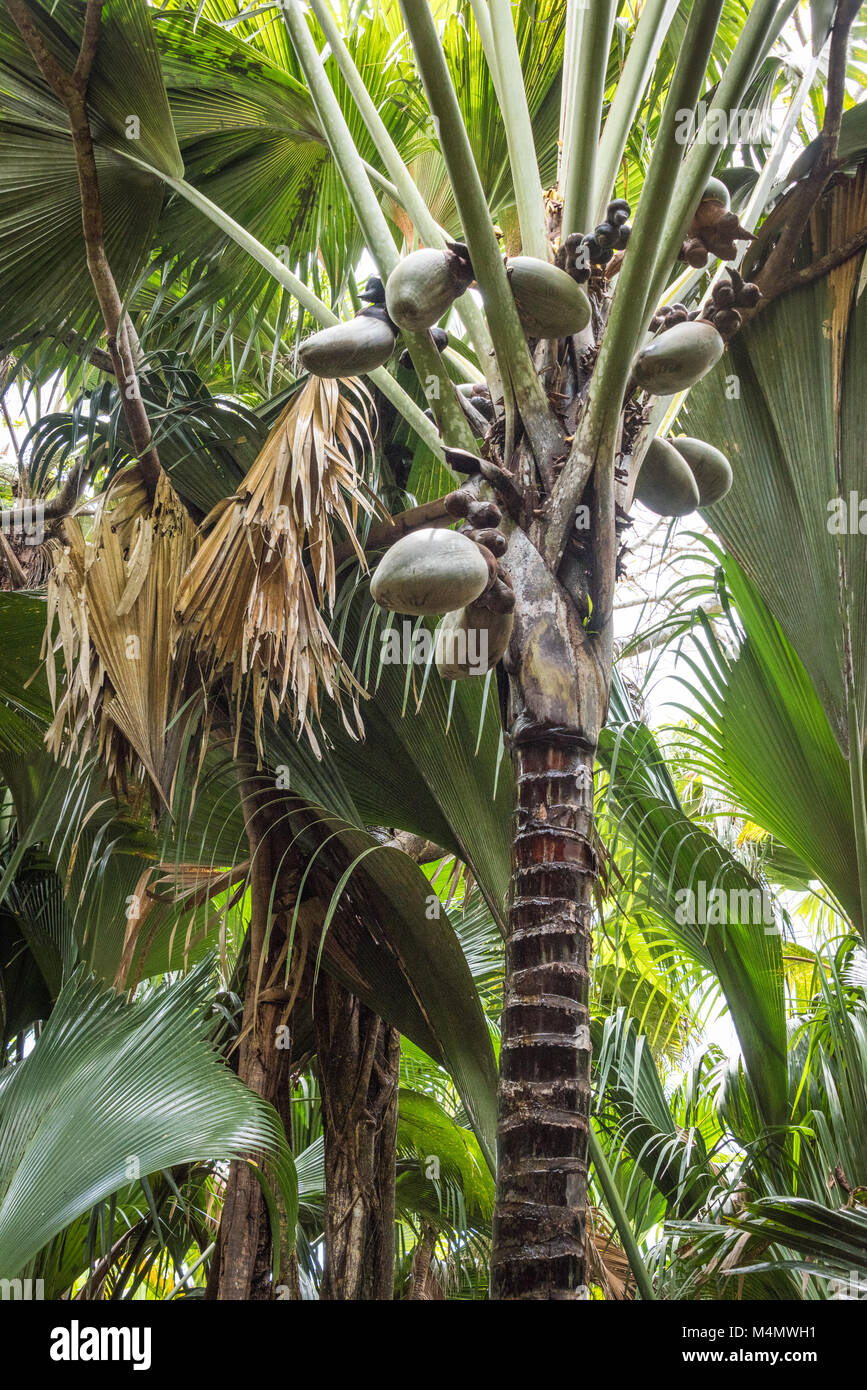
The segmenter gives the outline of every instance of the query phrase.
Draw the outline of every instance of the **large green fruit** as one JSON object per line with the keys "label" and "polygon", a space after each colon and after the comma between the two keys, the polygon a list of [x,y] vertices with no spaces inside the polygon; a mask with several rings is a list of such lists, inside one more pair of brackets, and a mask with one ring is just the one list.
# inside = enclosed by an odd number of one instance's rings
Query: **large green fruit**
{"label": "large green fruit", "polygon": [[458,680],[488,673],[504,655],[508,647],[514,624],[514,612],[496,612],[477,603],[471,603],[456,612],[448,613],[437,631],[435,654],[437,670],[443,679]]}
{"label": "large green fruit", "polygon": [[425,528],[404,537],[388,550],[375,571],[371,583],[371,596],[382,606],[397,612],[418,615],[430,615],[454,612],[479,597],[488,584],[488,566],[479,547],[464,534],[444,529]]}
{"label": "large green fruit", "polygon": [[674,394],[691,386],[704,376],[720,359],[724,350],[724,341],[714,326],[703,319],[679,323],[661,333],[639,353],[633,364],[633,374],[639,386],[653,394],[662,396]]}
{"label": "large green fruit", "polygon": [[635,497],[656,514],[667,517],[681,517],[691,512],[699,506],[700,499],[698,486],[689,467],[673,445],[661,438],[654,438],[651,442],[640,468],[635,490]]}
{"label": "large green fruit", "polygon": [[723,203],[727,211],[730,207],[730,194],[726,185],[719,179],[712,177],[709,181],[702,196],[702,201],[710,199],[714,199]]}
{"label": "large green fruit", "polygon": [[704,441],[691,437],[680,437],[669,441],[684,459],[692,472],[698,487],[701,507],[706,507],[719,501],[729,492],[733,481],[732,469],[728,460],[722,452]]}
{"label": "large green fruit", "polygon": [[319,331],[306,340],[299,350],[299,358],[306,371],[321,377],[346,377],[373,370],[386,362],[394,347],[395,333],[382,312],[363,311],[353,319]]}
{"label": "large green fruit", "polygon": [[529,337],[544,338],[557,338],[581,332],[590,321],[591,308],[588,296],[579,284],[566,272],[551,264],[530,256],[518,256],[508,259],[506,266],[512,291],[524,331]]}
{"label": "large green fruit", "polygon": [[453,250],[422,249],[414,252],[402,259],[388,278],[385,291],[388,313],[400,329],[411,332],[423,332],[434,326],[452,304],[466,289],[473,277],[467,258]]}

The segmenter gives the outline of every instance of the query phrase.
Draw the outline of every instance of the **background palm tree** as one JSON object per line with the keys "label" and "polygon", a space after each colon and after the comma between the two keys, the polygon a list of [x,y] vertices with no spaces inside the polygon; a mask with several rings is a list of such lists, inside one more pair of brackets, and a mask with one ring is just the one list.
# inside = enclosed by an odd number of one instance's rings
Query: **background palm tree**
{"label": "background palm tree", "polygon": [[[839,1079],[863,1071],[850,930],[864,929],[863,688],[866,617],[859,535],[831,535],[826,502],[858,485],[863,177],[827,186],[864,152],[852,4],[816,8],[813,62],[792,63],[785,28],[794,7],[646,4],[636,24],[628,6],[434,7],[410,2],[366,15],[237,15],[221,3],[157,12],[127,0],[104,10],[86,91],[106,251],[126,316],[102,325],[81,237],[77,163],[50,58],[72,73],[82,43],[75,7],[12,3],[3,24],[4,345],[18,382],[66,373],[66,408],[38,421],[21,452],[17,497],[57,499],[35,581],[52,567],[65,661],[56,686],[28,684],[47,620],[39,597],[4,595],[16,659],[5,677],[0,732],[8,789],[9,855],[0,890],[11,905],[3,993],[10,1072],[25,1098],[50,1030],[32,1031],[75,1008],[76,960],[123,988],[189,968],[217,944],[222,986],[209,1045],[274,1105],[245,1146],[268,1146],[262,1187],[238,1160],[241,1116],[149,1164],[184,1167],[158,1191],[143,1170],[144,1212],[106,1158],[98,1187],[54,1208],[39,1251],[9,1240],[9,1269],[51,1270],[54,1287],[125,1295],[153,1270],[153,1293],[186,1294],[205,1277],[215,1203],[233,1157],[209,1291],[224,1296],[385,1291],[393,1201],[398,1213],[398,1287],[412,1297],[486,1290],[494,1166],[496,1021],[502,1014],[499,1171],[492,1291],[500,1297],[725,1295],[752,1239],[767,1267],[749,1276],[766,1296],[792,1285],[778,1252],[791,1239],[802,1259],[844,1238],[836,1211],[800,1213],[791,1196],[810,1166],[809,1200],[826,1207],[828,1168],[843,1206],[861,1187],[849,1107],[860,1103]],[[708,280],[674,263],[709,175],[731,152],[677,141],[676,114],[705,98],[714,112],[778,104],[794,90],[793,117],[812,95],[823,132],[795,181],[778,177],[791,133],[746,155],[730,176],[734,208],[759,234],[744,269],[767,290],[762,312],[690,396],[683,428],[726,445],[736,486],[706,517],[726,549],[714,553],[722,617],[699,618],[687,594],[671,628],[695,631],[696,718],[663,750],[612,675],[617,519],[649,439],[680,405],[635,399],[630,363],[659,302],[704,303]],[[466,295],[441,359],[429,341],[408,340],[414,369],[373,372],[376,441],[340,435],[354,408],[343,392],[301,450],[287,445],[311,498],[330,489],[341,565],[330,586],[304,573],[311,527],[323,527],[321,501],[304,529],[280,542],[298,593],[334,598],[315,672],[346,690],[342,710],[319,696],[304,655],[322,612],[311,609],[295,646],[278,646],[264,676],[289,661],[307,673],[270,714],[264,678],[249,702],[238,645],[229,682],[195,699],[197,658],[209,676],[227,664],[168,628],[188,561],[187,593],[211,563],[210,592],[239,619],[256,611],[218,527],[231,518],[236,537],[274,545],[275,515],[250,516],[245,489],[286,465],[282,442],[310,389],[296,385],[298,340],[358,301],[364,249],[382,275],[418,240],[436,246],[445,234],[468,241],[485,310]],[[492,489],[506,510],[507,563],[518,599],[508,685],[380,664],[383,616],[371,603],[351,532],[369,556],[405,528],[448,518],[438,499],[454,485],[441,439],[479,457],[477,487]],[[590,231],[614,190],[636,206],[635,230],[617,274],[589,280],[596,315],[584,339],[534,345],[531,355],[502,266],[502,249],[547,257],[572,232]],[[733,921],[724,934],[677,920],[677,891],[701,880],[737,890],[819,883],[830,897],[844,957],[790,952],[760,924]],[[362,1182],[363,1145],[347,1170],[329,1164],[329,1140],[365,1121],[348,1107],[348,1074],[381,1114],[376,1163],[384,1176],[400,1156],[350,1241],[335,1237],[342,1202]],[[678,1066],[704,1036],[697,1003],[722,992],[743,1059],[712,1105],[719,1056],[667,1100],[657,1069]],[[112,554],[120,586],[105,599],[58,563],[60,519],[77,499],[101,495],[96,525],[67,523],[70,555]],[[500,404],[479,451],[480,419],[462,406],[451,377],[485,381]],[[4,1160],[0,1231],[16,1231],[14,1142]],[[349,514],[347,496],[405,514],[397,527]],[[128,636],[143,638],[148,680],[120,664]],[[291,1131],[302,1182],[298,1220],[282,1135]],[[581,775],[602,778],[599,828],[581,796]],[[585,1226],[588,1137],[595,1165],[591,1260]],[[333,1041],[365,1009],[352,1057],[334,1054]],[[576,507],[590,506],[589,543],[568,542]],[[153,455],[160,473],[142,488],[128,461]],[[10,587],[22,588],[22,545],[6,556]],[[108,750],[114,802],[88,749]],[[791,421],[792,381],[803,382],[803,421]],[[200,546],[189,521],[223,518]],[[363,687],[363,742],[348,707]],[[53,705],[55,760],[40,750]],[[68,1144],[76,1112],[52,1117]],[[820,1133],[821,1148],[805,1163],[804,1136]]]}

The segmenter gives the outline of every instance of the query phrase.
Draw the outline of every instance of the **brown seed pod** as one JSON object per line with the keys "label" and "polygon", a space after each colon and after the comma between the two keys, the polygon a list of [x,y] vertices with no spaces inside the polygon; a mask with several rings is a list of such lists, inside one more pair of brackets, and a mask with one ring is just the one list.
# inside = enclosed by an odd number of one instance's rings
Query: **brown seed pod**
{"label": "brown seed pod", "polygon": [[486,391],[475,391],[469,398],[471,406],[489,422],[494,420],[495,416],[495,408],[490,396]]}
{"label": "brown seed pod", "polygon": [[487,596],[488,606],[497,612],[510,612],[514,610],[516,602],[514,591],[502,579],[496,578]]}
{"label": "brown seed pod", "polygon": [[709,258],[709,253],[702,241],[692,236],[683,243],[679,258],[694,268],[702,268],[706,265]]}
{"label": "brown seed pod", "polygon": [[718,226],[727,218],[733,216],[728,211],[725,203],[721,198],[713,197],[705,197],[701,202],[689,226],[688,235],[696,237],[700,237],[704,240],[708,230]]}
{"label": "brown seed pod", "polygon": [[474,527],[496,527],[503,517],[500,509],[495,503],[482,501],[473,501],[470,506],[467,515],[470,522]]}
{"label": "brown seed pod", "polygon": [[558,261],[562,255],[562,269],[571,270],[575,268],[578,254],[578,250],[583,240],[582,233],[572,233],[564,240],[558,253]]}
{"label": "brown seed pod", "polygon": [[730,282],[724,281],[715,285],[712,294],[713,301],[716,307],[721,308],[730,308],[735,306],[735,292],[733,287]]}
{"label": "brown seed pod", "polygon": [[736,303],[737,307],[750,308],[755,307],[758,303],[762,296],[759,286],[753,283],[744,283],[740,291],[737,296]]}
{"label": "brown seed pod", "polygon": [[489,550],[498,558],[502,557],[505,553],[508,545],[507,539],[503,533],[491,527],[488,527],[472,532],[472,537],[476,542]]}
{"label": "brown seed pod", "polygon": [[488,566],[488,580],[486,586],[486,590],[491,588],[497,579],[498,560],[496,556],[485,546],[476,542],[479,551]]}
{"label": "brown seed pod", "polygon": [[471,494],[460,490],[456,490],[445,496],[443,500],[443,504],[448,515],[457,518],[463,518],[467,516],[472,500]]}
{"label": "brown seed pod", "polygon": [[719,333],[725,338],[729,338],[738,332],[742,323],[742,315],[735,309],[721,309],[715,314],[714,325]]}

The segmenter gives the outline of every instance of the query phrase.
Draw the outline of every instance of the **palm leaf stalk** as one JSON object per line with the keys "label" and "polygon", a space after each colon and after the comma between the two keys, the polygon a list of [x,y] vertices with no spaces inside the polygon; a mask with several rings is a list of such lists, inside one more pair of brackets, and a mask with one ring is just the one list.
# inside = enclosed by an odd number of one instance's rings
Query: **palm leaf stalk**
{"label": "palm leaf stalk", "polygon": [[[283,16],[337,166],[350,197],[369,249],[373,255],[384,283],[398,264],[399,256],[385,217],[365,171],[346,121],[320,58],[305,18],[296,0],[290,0],[283,8]],[[458,402],[442,362],[429,334],[407,334],[407,343],[419,378],[427,382],[432,409],[448,432],[451,445],[476,452],[476,444],[467,419]]]}
{"label": "palm leaf stalk", "polygon": [[[445,234],[430,212],[371,98],[335,21],[327,0],[312,0],[311,7],[327,40],[358,109],[393,182],[393,186],[385,189],[408,214],[427,246],[444,249],[448,243]],[[460,307],[462,319],[484,369],[488,372],[494,396],[498,394],[492,359],[492,345],[483,314],[471,296],[464,296]],[[376,177],[376,171],[368,168],[368,177]]]}
{"label": "palm leaf stalk", "polygon": [[648,1271],[637,1244],[631,1222],[625,1208],[604,1151],[591,1125],[588,1136],[589,1155],[617,1229],[633,1275],[642,1298],[647,1301],[655,1301],[655,1295]]}
{"label": "palm leaf stalk", "polygon": [[576,62],[570,67],[568,87],[564,85],[562,100],[567,115],[564,122],[562,193],[563,203],[562,234],[589,231],[594,202],[594,186],[606,71],[612,31],[618,7],[617,0],[598,0],[594,4],[582,7]]}
{"label": "palm leaf stalk", "polygon": [[[544,203],[533,134],[513,19],[510,0],[489,0],[490,36],[486,45],[485,30],[480,32],[489,67],[497,71],[504,99],[501,104],[515,189],[516,201],[523,253],[546,261],[549,255]],[[479,0],[474,7],[477,22],[486,0]]]}
{"label": "palm leaf stalk", "polygon": [[643,95],[672,19],[678,8],[678,0],[647,0],[641,11],[603,128],[596,157],[593,198],[588,210],[596,223],[601,222],[614,189],[618,168],[628,141],[629,133],[641,105]]}
{"label": "palm leaf stalk", "polygon": [[439,122],[441,147],[477,281],[481,289],[499,367],[508,399],[515,403],[542,469],[560,442],[547,401],[532,362],[508,282],[506,272],[459,105],[434,21],[426,0],[401,0],[401,7],[412,43],[416,62],[431,110]]}

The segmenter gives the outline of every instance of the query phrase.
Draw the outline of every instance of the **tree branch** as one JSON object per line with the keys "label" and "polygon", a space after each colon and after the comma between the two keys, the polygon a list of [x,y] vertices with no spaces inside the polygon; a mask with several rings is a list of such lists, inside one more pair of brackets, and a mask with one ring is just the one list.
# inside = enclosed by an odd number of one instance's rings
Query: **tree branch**
{"label": "tree branch", "polygon": [[103,218],[93,143],[87,110],[87,89],[100,38],[103,0],[87,0],[84,27],[78,58],[71,74],[65,72],[48,49],[23,0],[6,0],[8,10],[45,80],[68,113],[79,181],[83,232],[88,266],[105,326],[109,352],[120,391],[123,410],[143,480],[149,495],[153,497],[160,470],[158,454],[153,444],[148,416],[140,393],[137,373],[123,319],[123,305],[105,251]]}
{"label": "tree branch", "polygon": [[756,308],[757,313],[764,311],[772,300],[790,292],[803,288],[833,271],[859,252],[867,243],[867,226],[864,226],[849,239],[816,261],[800,270],[794,272],[779,281],[771,294],[765,293]]}
{"label": "tree branch", "polygon": [[[364,544],[365,553],[389,546],[402,537],[422,527],[451,525],[454,519],[447,513],[443,498],[438,498],[413,508],[408,509],[372,527]],[[350,543],[345,543],[335,548],[334,558],[335,568],[357,554],[355,547]]]}
{"label": "tree branch", "polygon": [[819,152],[810,173],[794,191],[781,236],[756,280],[766,300],[774,299],[782,292],[781,285],[791,279],[792,262],[813,210],[820,198],[829,179],[839,166],[837,156],[844,100],[849,34],[860,5],[860,0],[840,0],[831,32],[827,98]]}

